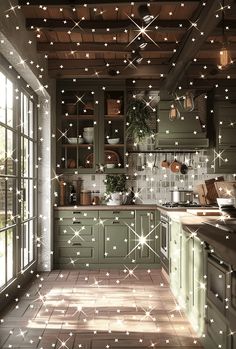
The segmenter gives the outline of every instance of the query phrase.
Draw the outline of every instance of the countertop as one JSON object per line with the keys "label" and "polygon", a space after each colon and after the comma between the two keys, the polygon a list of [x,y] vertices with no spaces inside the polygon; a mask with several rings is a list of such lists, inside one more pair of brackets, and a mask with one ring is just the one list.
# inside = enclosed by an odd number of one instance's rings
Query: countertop
{"label": "countertop", "polygon": [[84,210],[88,211],[93,210],[108,210],[112,211],[131,210],[155,210],[157,209],[157,205],[155,204],[136,204],[134,205],[113,205],[115,206],[109,205],[90,205],[84,206],[86,205],[65,206],[61,206],[55,207],[55,210]]}

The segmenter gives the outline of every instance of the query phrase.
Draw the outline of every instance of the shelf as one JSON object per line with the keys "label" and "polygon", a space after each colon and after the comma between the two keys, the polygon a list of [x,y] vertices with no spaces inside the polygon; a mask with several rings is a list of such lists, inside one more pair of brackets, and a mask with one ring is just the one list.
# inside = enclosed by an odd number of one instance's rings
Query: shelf
{"label": "shelf", "polygon": [[96,115],[82,114],[84,115],[62,115],[62,118],[65,120],[69,120],[67,121],[74,120],[86,120],[84,121],[90,120],[94,120],[96,117]]}
{"label": "shelf", "polygon": [[104,115],[105,120],[113,120],[111,119],[116,120],[123,120],[124,119],[124,115]]}
{"label": "shelf", "polygon": [[70,148],[76,147],[81,148],[93,147],[95,145],[93,144],[88,144],[86,143],[80,144],[74,143],[76,144],[62,144],[63,147]]}
{"label": "shelf", "polygon": [[108,148],[120,148],[124,147],[124,144],[118,144],[120,143],[116,144],[106,144],[103,146],[107,149]]}

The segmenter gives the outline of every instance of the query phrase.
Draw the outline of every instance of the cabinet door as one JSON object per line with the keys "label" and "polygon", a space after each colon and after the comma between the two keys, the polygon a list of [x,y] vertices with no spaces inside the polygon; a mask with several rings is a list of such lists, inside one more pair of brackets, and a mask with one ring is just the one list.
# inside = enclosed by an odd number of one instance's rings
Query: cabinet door
{"label": "cabinet door", "polygon": [[135,233],[134,235],[135,224],[134,220],[130,219],[122,220],[112,220],[108,219],[103,222],[103,225],[100,225],[99,238],[99,263],[120,263],[122,264],[134,262],[135,258]]}
{"label": "cabinet door", "polygon": [[187,270],[186,275],[187,278],[185,282],[186,291],[187,307],[187,311],[189,319],[195,330],[199,335],[203,333],[204,327],[204,316],[205,294],[204,271],[204,249],[202,244],[200,240],[196,237],[190,237],[188,232],[187,234],[188,236],[187,249],[186,270]]}
{"label": "cabinet door", "polygon": [[225,314],[225,300],[227,297],[227,287],[226,283],[227,279],[227,274],[229,270],[228,266],[221,262],[219,258],[216,256],[212,254],[208,254],[207,265],[207,296],[222,314]]}
{"label": "cabinet door", "polygon": [[135,253],[136,257],[135,259],[137,263],[154,263],[155,257],[159,255],[159,248],[157,252],[156,241],[158,236],[157,236],[155,216],[155,211],[136,211],[136,230],[135,228],[136,233],[134,237],[136,246]]}
{"label": "cabinet door", "polygon": [[103,109],[104,127],[100,129],[100,138],[101,142],[100,153],[100,163],[104,164],[104,169],[106,173],[123,173],[125,169],[126,158],[125,155],[126,150],[125,139],[125,129],[126,125],[125,118],[125,86],[119,83],[119,85],[115,86],[108,86],[104,92],[102,98],[104,102],[104,108],[100,108],[100,113]]}
{"label": "cabinet door", "polygon": [[225,349],[230,348],[230,349],[233,347],[230,347],[228,342],[230,341],[229,330],[227,326],[226,322],[224,318],[212,305],[208,304],[207,303],[206,317],[205,342],[206,342],[204,346],[206,348],[212,349],[219,348]]}
{"label": "cabinet door", "polygon": [[98,162],[98,105],[96,101],[98,97],[98,90],[85,85],[82,88],[82,85],[78,86],[77,83],[70,83],[67,81],[59,82],[58,91],[58,108],[57,131],[57,171],[74,173],[75,169],[79,169],[81,173],[94,173]]}
{"label": "cabinet door", "polygon": [[170,259],[169,257],[170,269],[170,286],[173,293],[178,300],[180,294],[181,274],[181,253],[182,245],[181,247],[182,241],[181,227],[180,223],[173,221],[171,221],[170,228],[170,249],[169,253]]}

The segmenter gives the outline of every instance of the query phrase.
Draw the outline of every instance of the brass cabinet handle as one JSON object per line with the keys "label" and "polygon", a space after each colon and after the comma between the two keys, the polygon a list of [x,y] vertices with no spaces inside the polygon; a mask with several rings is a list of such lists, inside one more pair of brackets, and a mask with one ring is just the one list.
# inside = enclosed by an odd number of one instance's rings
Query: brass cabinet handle
{"label": "brass cabinet handle", "polygon": [[81,221],[74,221],[73,224],[81,224]]}
{"label": "brass cabinet handle", "polygon": [[82,244],[78,242],[77,244],[76,242],[72,244],[74,245],[72,246],[82,246]]}
{"label": "brass cabinet handle", "polygon": [[118,221],[113,221],[112,224],[120,224],[120,222]]}
{"label": "brass cabinet handle", "polygon": [[73,211],[73,214],[81,214],[81,211]]}
{"label": "brass cabinet handle", "polygon": [[119,211],[113,211],[113,214],[119,214],[121,212]]}

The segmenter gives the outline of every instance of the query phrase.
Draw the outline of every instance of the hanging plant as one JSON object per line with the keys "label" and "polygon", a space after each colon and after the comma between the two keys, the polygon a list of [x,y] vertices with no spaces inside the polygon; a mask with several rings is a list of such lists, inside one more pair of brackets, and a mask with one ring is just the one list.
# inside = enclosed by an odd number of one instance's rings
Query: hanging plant
{"label": "hanging plant", "polygon": [[150,110],[147,104],[144,100],[140,100],[136,99],[138,100],[132,100],[128,106],[126,114],[127,126],[126,132],[127,136],[131,138],[136,142],[143,140],[145,137],[153,135],[152,134],[152,130],[148,123],[149,119],[150,121],[152,116]]}

